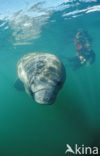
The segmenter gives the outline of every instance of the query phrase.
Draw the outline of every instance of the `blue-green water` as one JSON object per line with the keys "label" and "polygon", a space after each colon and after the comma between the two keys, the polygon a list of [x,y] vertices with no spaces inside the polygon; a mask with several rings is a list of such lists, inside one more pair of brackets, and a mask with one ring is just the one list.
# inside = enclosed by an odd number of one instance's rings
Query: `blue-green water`
{"label": "blue-green water", "polygon": [[[99,49],[100,43],[100,5],[99,1],[92,1],[88,2],[84,1],[74,1],[67,2],[62,0],[50,2],[42,8],[42,4],[35,1],[31,2],[26,1],[14,2],[12,0],[8,0],[8,3],[0,0],[1,9],[0,20],[0,156],[65,156],[66,144],[69,144],[73,147],[76,143],[80,145],[100,146],[100,68],[100,54]],[[41,52],[48,52],[57,55],[61,59],[65,66],[67,75],[66,81],[61,91],[60,91],[54,104],[50,106],[39,105],[24,92],[19,91],[14,88],[14,83],[17,77],[16,68],[17,61],[25,54],[36,51]],[[74,42],[75,35],[79,27],[87,31],[93,39],[93,50],[95,51],[96,57],[95,63],[89,67],[85,66],[74,72],[67,64],[67,57],[75,55],[76,49]],[[5,5],[9,4],[8,7]],[[32,4],[37,4],[37,6]]]}

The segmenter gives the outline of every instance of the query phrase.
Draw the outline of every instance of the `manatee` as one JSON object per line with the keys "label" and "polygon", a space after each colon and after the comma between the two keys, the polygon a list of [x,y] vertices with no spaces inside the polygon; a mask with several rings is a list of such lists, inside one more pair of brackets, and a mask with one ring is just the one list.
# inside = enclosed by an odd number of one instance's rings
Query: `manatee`
{"label": "manatee", "polygon": [[[38,103],[41,104],[53,104],[56,98],[57,94],[62,87],[66,78],[66,74],[65,69],[63,64],[55,55],[46,53],[31,53],[27,54],[20,59],[17,64],[17,72],[19,80],[24,84],[25,91]],[[19,82],[18,84],[20,84]]]}

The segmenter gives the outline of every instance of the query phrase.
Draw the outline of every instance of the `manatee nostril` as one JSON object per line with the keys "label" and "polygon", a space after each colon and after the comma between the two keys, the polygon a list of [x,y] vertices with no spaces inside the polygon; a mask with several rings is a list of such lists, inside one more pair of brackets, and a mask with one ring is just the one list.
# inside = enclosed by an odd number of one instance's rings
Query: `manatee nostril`
{"label": "manatee nostril", "polygon": [[47,97],[45,97],[45,100],[48,101],[50,99]]}

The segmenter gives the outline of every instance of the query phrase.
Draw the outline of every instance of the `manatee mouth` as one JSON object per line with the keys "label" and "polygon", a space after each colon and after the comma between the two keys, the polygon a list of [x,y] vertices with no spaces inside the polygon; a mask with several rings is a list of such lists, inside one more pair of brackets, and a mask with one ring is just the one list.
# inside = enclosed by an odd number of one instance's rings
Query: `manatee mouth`
{"label": "manatee mouth", "polygon": [[55,101],[56,97],[56,95],[55,88],[53,87],[49,88],[44,88],[39,90],[34,93],[34,98],[37,103],[44,104],[51,104]]}

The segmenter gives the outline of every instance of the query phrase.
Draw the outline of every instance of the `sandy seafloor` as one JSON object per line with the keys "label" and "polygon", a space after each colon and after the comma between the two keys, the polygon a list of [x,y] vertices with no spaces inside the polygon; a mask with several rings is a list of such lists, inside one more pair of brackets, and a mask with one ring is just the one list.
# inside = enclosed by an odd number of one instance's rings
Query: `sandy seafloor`
{"label": "sandy seafloor", "polygon": [[[17,42],[15,36],[12,35],[16,29],[9,24],[9,20],[6,21],[6,28],[8,25],[8,28],[4,29],[4,25],[0,27],[0,156],[65,156],[66,144],[70,144],[73,148],[76,143],[80,145],[93,146],[100,146],[100,11],[94,11],[87,14],[85,12],[81,15],[75,17],[65,18],[61,15],[66,11],[66,8],[59,10],[59,9],[52,13],[44,25],[41,26],[41,30],[40,35],[35,39],[31,39],[31,44],[17,45],[13,42]],[[42,105],[38,104],[32,99],[24,92],[16,90],[14,87],[14,83],[17,77],[16,68],[17,61],[25,54],[29,52],[46,52],[54,54],[59,57],[65,66],[67,75],[66,80],[63,87],[59,93],[54,104],[49,106]],[[76,47],[74,43],[75,34],[79,28],[81,28],[87,31],[93,39],[93,49],[96,55],[96,59],[94,64],[89,67],[85,66],[74,72],[69,66],[66,58],[70,56],[74,56],[76,52]],[[93,6],[99,6],[100,3],[96,4],[92,2],[88,4],[81,4],[85,8]],[[0,24],[4,23],[4,19],[0,20]],[[27,36],[24,41],[27,42]]]}

